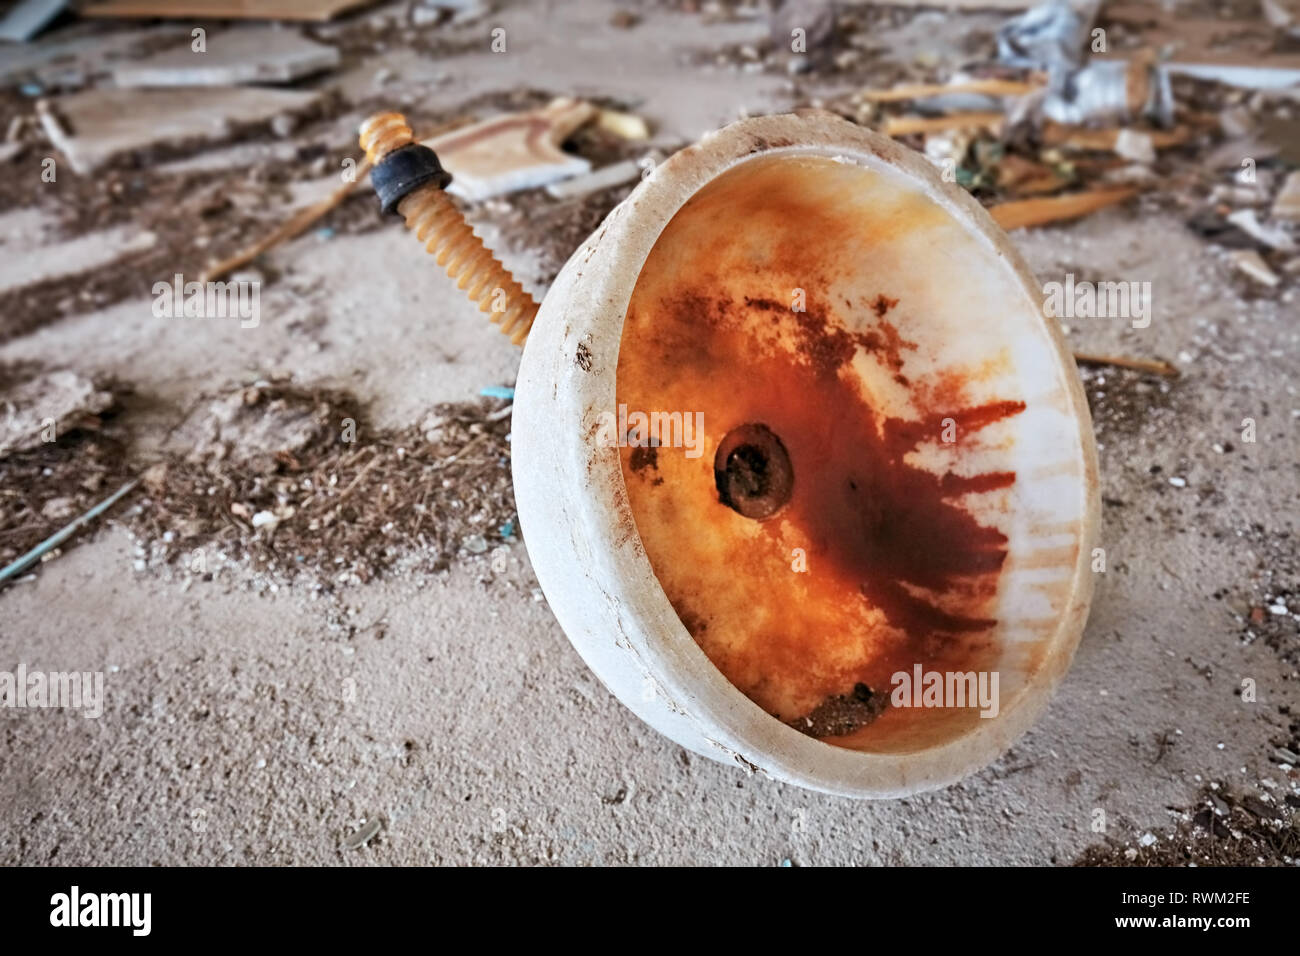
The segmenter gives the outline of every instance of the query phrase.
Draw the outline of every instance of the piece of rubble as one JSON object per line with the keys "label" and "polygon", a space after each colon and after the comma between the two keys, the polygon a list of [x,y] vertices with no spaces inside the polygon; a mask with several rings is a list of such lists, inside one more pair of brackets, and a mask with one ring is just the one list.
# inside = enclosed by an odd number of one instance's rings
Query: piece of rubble
{"label": "piece of rubble", "polygon": [[1271,213],[1272,219],[1294,222],[1300,222],[1300,170],[1290,172],[1273,202]]}
{"label": "piece of rubble", "polygon": [[[1300,55],[1279,41],[1278,30],[1257,14],[1237,19],[1190,15],[1183,9],[1172,8],[1147,0],[1107,5],[1106,18],[1112,24],[1125,30],[1139,47],[1168,51],[1162,66],[1168,73],[1210,80],[1250,89],[1278,89],[1300,82]],[[1122,53],[1112,49],[1101,57],[1120,57]]]}
{"label": "piece of rubble", "polygon": [[1254,209],[1240,209],[1227,216],[1227,222],[1237,227],[1260,243],[1270,248],[1288,252],[1295,251],[1296,243],[1283,228],[1267,226],[1259,222]]}
{"label": "piece of rubble", "polygon": [[21,0],[0,23],[0,40],[19,42],[26,42],[32,39],[54,20],[68,5],[68,0]]}
{"label": "piece of rubble", "polygon": [[303,110],[316,101],[317,93],[237,87],[205,87],[160,90],[118,89],[94,89],[37,102],[37,108],[45,133],[79,175],[92,172],[120,155],[164,143],[176,145],[192,142],[210,142],[228,137],[236,126],[264,123],[283,113]]}
{"label": "piece of rubble", "polygon": [[973,113],[959,113],[935,117],[903,116],[886,118],[882,131],[888,136],[895,137],[906,135],[940,133],[953,130],[976,130],[985,129],[998,136],[1005,123],[1005,115],[997,112],[975,112]]}
{"label": "piece of rubble", "polygon": [[1269,287],[1276,287],[1280,279],[1269,267],[1257,251],[1250,249],[1238,249],[1229,252],[1229,259],[1237,270],[1251,278]]}
{"label": "piece of rubble", "polygon": [[[189,37],[189,30],[175,23],[109,32],[99,31],[83,35],[76,31],[59,31],[49,36],[42,36],[39,43],[6,46],[0,56],[0,82],[17,86],[22,83],[33,83],[41,87],[68,90],[81,87],[108,76],[112,66],[124,59],[130,59],[137,50],[154,49],[167,42],[178,42]],[[71,39],[60,39],[70,33]]]}
{"label": "piece of rubble", "polygon": [[555,199],[567,199],[579,197],[608,188],[633,181],[641,175],[641,167],[636,160],[626,160],[603,167],[591,173],[552,184],[547,187],[547,192]]}
{"label": "piece of rubble", "polygon": [[1048,0],[1009,20],[1000,27],[997,36],[998,60],[1009,65],[1052,72],[1072,70],[1081,65],[1086,38],[1100,3],[1093,2],[1086,5],[1078,5],[1060,0]]}
{"label": "piece of rubble", "polygon": [[649,138],[649,129],[645,120],[634,114],[615,110],[601,109],[596,117],[596,126],[625,140],[642,141]]}
{"label": "piece of rubble", "polygon": [[1114,152],[1121,157],[1131,161],[1146,164],[1154,163],[1156,159],[1156,152],[1152,138],[1149,134],[1123,127],[1117,134],[1114,147]]}
{"label": "piece of rubble", "polygon": [[570,135],[596,115],[597,109],[589,103],[571,99],[557,99],[544,108],[529,112],[503,115],[425,141],[438,155],[442,164],[454,177],[447,190],[465,199],[480,200],[520,190],[539,187],[591,171],[591,164],[584,158],[563,152],[560,146]]}
{"label": "piece of rubble", "polygon": [[87,17],[128,18],[158,17],[191,20],[198,18],[284,20],[323,22],[345,13],[373,5],[378,0],[100,0],[78,10],[80,14]]}
{"label": "piece of rubble", "polygon": [[354,850],[362,848],[381,831],[381,823],[376,817],[367,822],[358,830],[344,839],[343,844],[345,849]]}
{"label": "piece of rubble", "polygon": [[196,52],[187,44],[117,68],[112,73],[114,81],[119,87],[219,86],[258,83],[286,83],[337,66],[341,60],[337,48],[315,42],[292,30],[258,26],[214,32],[207,37],[205,52]]}
{"label": "piece of rubble", "polygon": [[273,472],[281,461],[302,457],[310,451],[338,442],[343,422],[324,396],[316,396],[300,390],[259,383],[213,399],[191,413],[172,435],[179,447],[189,448],[189,460],[210,464],[214,461],[237,462],[256,473]]}
{"label": "piece of rubble", "polygon": [[111,407],[114,401],[111,393],[97,389],[91,381],[69,370],[39,374],[10,386],[0,396],[0,454],[31,449],[72,429],[94,422],[95,416]]}

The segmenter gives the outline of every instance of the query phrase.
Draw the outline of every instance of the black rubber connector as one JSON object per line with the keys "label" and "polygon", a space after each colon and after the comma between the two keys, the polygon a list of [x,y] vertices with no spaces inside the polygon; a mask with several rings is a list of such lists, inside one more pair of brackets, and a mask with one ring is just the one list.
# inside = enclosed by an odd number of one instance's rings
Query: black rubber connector
{"label": "black rubber connector", "polygon": [[383,158],[370,172],[371,183],[380,201],[382,213],[394,213],[399,202],[414,190],[430,182],[435,182],[439,188],[445,189],[452,179],[451,174],[444,170],[433,150],[420,144],[411,143],[398,148]]}

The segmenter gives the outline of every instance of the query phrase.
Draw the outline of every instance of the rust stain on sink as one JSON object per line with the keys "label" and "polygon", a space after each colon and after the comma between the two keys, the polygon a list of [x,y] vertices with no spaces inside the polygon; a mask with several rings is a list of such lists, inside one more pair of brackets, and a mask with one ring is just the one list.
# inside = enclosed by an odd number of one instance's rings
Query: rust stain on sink
{"label": "rust stain on sink", "polygon": [[[994,610],[1008,539],[996,525],[999,495],[1017,481],[1013,470],[924,467],[916,458],[950,426],[967,441],[1025,411],[1019,397],[972,401],[970,387],[991,374],[985,365],[931,369],[918,352],[918,332],[925,321],[897,288],[862,288],[859,265],[872,247],[927,228],[945,214],[921,194],[899,193],[887,214],[867,218],[847,187],[871,173],[826,159],[782,156],[750,160],[704,187],[668,224],[645,264],[629,306],[618,360],[617,401],[629,410],[702,413],[703,439],[696,455],[657,434],[660,447],[620,449],[629,503],[652,566],[676,612],[709,658],[736,687],[778,719],[835,743],[867,750],[929,736],[975,718],[972,712],[885,711],[863,707],[860,724],[820,726],[811,715],[826,712],[827,703],[889,693],[891,675],[919,663],[936,670],[979,670],[994,667],[999,653]],[[721,500],[714,479],[714,455],[723,436],[746,424],[769,428],[786,448],[794,477],[788,504],[765,521],[748,518]],[[893,414],[899,405],[902,392],[908,414]]]}

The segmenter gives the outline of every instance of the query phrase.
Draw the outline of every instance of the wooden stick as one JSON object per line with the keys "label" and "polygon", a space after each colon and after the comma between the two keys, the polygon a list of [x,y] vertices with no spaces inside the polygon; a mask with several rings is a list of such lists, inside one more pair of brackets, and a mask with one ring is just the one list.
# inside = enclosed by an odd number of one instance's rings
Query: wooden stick
{"label": "wooden stick", "polygon": [[862,91],[860,97],[871,102],[892,102],[933,97],[953,93],[983,94],[997,96],[1027,95],[1043,88],[1041,83],[991,78],[947,84],[908,84],[886,89],[870,89]]}
{"label": "wooden stick", "polygon": [[[1117,128],[1096,129],[1060,124],[1049,121],[1043,127],[1043,144],[1050,146],[1061,146],[1086,150],[1113,151],[1121,131]],[[1181,126],[1171,130],[1147,130],[1138,131],[1150,137],[1153,147],[1158,150],[1182,144],[1191,137],[1192,131],[1189,127]]]}
{"label": "wooden stick", "polygon": [[1073,352],[1076,363],[1088,365],[1113,366],[1137,370],[1172,378],[1180,376],[1179,370],[1169,362],[1162,360],[1151,360]]}
{"label": "wooden stick", "polygon": [[[356,163],[355,176],[324,199],[298,212],[271,232],[233,256],[209,266],[200,279],[204,282],[214,281],[249,263],[271,248],[300,234],[344,201],[368,173],[370,168],[369,160],[364,157]],[[419,142],[466,125],[472,118],[468,116],[461,116],[435,128],[416,141]]]}
{"label": "wooden stick", "polygon": [[298,212],[268,234],[236,254],[212,265],[202,274],[201,279],[204,283],[218,279],[248,264],[269,249],[300,234],[345,200],[370,169],[370,162],[364,157],[356,165],[353,179],[345,183],[324,199]]}
{"label": "wooden stick", "polygon": [[1130,187],[1118,187],[1052,197],[1010,201],[992,206],[988,210],[998,224],[1006,230],[1036,226],[1083,217],[1105,207],[1125,201],[1138,193],[1138,189]]}
{"label": "wooden stick", "polygon": [[918,117],[914,116],[892,117],[886,119],[883,132],[890,137],[920,133],[942,132],[952,130],[986,128],[996,132],[1005,120],[1004,114],[996,112],[966,112],[937,117]]}

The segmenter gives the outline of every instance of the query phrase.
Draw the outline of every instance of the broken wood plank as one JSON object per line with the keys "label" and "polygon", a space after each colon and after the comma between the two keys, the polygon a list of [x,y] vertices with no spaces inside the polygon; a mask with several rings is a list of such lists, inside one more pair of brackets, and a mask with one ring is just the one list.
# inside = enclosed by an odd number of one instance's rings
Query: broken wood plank
{"label": "broken wood plank", "polygon": [[461,130],[423,141],[438,154],[443,167],[454,176],[448,192],[469,200],[480,200],[515,191],[542,186],[591,171],[587,159],[564,152],[560,147],[563,141],[598,114],[595,107],[583,101],[561,98],[538,110],[495,117]]}
{"label": "broken wood plank", "polygon": [[[1044,145],[1098,151],[1114,151],[1122,130],[1118,127],[1099,129],[1057,123],[1049,120],[1043,124],[1042,136]],[[1162,149],[1183,144],[1192,137],[1191,127],[1181,126],[1171,130],[1142,130],[1143,134],[1149,137],[1154,148]]]}
{"label": "broken wood plank", "polygon": [[891,117],[886,119],[883,132],[890,137],[970,129],[987,129],[995,133],[1000,129],[1005,120],[1004,114],[995,112],[969,112],[937,117],[919,117],[915,116]]}
{"label": "broken wood plank", "polygon": [[1140,190],[1130,187],[1118,187],[1060,196],[1011,201],[991,206],[988,211],[999,225],[1006,230],[1036,226],[1080,218],[1103,208],[1120,203],[1136,195]]}
{"label": "broken wood plank", "polygon": [[[1214,18],[1189,16],[1183,11],[1148,2],[1106,5],[1104,20],[1120,25],[1134,36],[1137,44],[1162,51],[1161,66],[1172,75],[1184,75],[1252,89],[1273,89],[1291,86],[1300,81],[1300,54],[1286,47],[1278,29],[1257,13],[1251,18]],[[1110,59],[1124,56],[1120,51],[1110,51],[1099,58]]]}
{"label": "broken wood plank", "polygon": [[339,65],[340,55],[336,48],[315,42],[290,29],[279,29],[268,26],[247,26],[213,33],[208,37],[205,52],[197,53],[186,45],[117,67],[112,74],[117,87],[229,86],[257,83],[287,83]]}
{"label": "broken wood plank", "polygon": [[1153,360],[1075,352],[1073,356],[1077,364],[1090,365],[1120,367],[1151,373],[1167,377],[1178,377],[1180,373],[1177,368],[1167,361],[1157,359]]}
{"label": "broken wood plank", "polygon": [[1000,10],[1013,11],[1026,10],[1038,4],[1039,0],[882,0],[881,6],[934,9],[985,10]]}
{"label": "broken wood plank", "polygon": [[177,145],[229,138],[232,127],[267,122],[277,116],[303,110],[317,101],[317,93],[240,87],[162,89],[158,90],[91,89],[37,102],[37,111],[48,138],[67,158],[75,172],[86,175],[120,155],[162,144]]}
{"label": "broken wood plank", "polygon": [[369,159],[363,157],[356,165],[354,178],[341,186],[325,198],[301,210],[263,237],[234,255],[209,266],[200,277],[204,283],[219,279],[251,262],[267,250],[300,234],[347,198],[370,169]]}
{"label": "broken wood plank", "polygon": [[28,42],[49,25],[68,5],[68,0],[21,0],[0,23],[0,40]]}
{"label": "broken wood plank", "polygon": [[378,0],[101,0],[78,10],[82,16],[106,18],[137,18],[156,17],[174,19],[208,18],[282,20],[321,22],[330,20],[342,14],[373,5]]}
{"label": "broken wood plank", "polygon": [[945,84],[909,84],[886,89],[868,89],[859,94],[865,101],[881,103],[930,98],[950,94],[981,94],[993,96],[1017,96],[1031,94],[1043,88],[1043,83],[991,78]]}
{"label": "broken wood plank", "polygon": [[642,167],[637,161],[629,159],[621,162],[608,165],[591,173],[551,184],[547,188],[548,194],[557,199],[567,199],[581,197],[608,188],[625,184],[634,180],[642,175]]}

